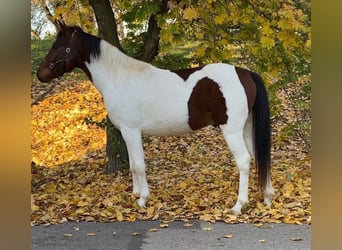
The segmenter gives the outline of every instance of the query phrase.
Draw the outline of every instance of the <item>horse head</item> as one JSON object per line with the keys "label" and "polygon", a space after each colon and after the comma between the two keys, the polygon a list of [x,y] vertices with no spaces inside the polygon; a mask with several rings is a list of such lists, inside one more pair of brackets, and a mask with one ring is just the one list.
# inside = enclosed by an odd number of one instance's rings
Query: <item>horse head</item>
{"label": "horse head", "polygon": [[58,30],[57,38],[56,39],[48,53],[40,64],[37,71],[37,75],[38,79],[42,82],[50,82],[52,79],[61,77],[65,72],[71,72],[74,68],[79,67],[83,68],[83,62],[84,48],[81,36],[84,32],[81,28],[75,26],[71,27],[66,25],[63,20],[56,20],[55,23]]}

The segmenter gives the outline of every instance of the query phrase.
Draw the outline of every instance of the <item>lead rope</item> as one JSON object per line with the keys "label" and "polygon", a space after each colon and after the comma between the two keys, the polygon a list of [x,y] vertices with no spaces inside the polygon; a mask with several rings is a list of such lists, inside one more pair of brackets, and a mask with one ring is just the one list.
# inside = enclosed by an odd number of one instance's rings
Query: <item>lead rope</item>
{"label": "lead rope", "polygon": [[[59,82],[55,83],[53,83],[50,88],[38,97],[35,101],[31,103],[31,107],[35,105],[39,104],[39,102],[43,100],[54,88]],[[58,79],[59,81],[59,78]]]}

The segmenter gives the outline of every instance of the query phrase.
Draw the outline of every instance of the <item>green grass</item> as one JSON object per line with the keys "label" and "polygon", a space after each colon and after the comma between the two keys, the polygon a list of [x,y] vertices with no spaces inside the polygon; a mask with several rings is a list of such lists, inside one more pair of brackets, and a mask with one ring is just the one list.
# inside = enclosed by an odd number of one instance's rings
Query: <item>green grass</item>
{"label": "green grass", "polygon": [[[35,39],[31,40],[31,76],[37,75],[36,74],[39,65],[47,54],[56,38],[52,37],[47,39],[39,40]],[[77,78],[74,80],[82,80],[86,79],[86,77],[80,69],[77,69],[73,71],[80,74],[75,74],[73,75]]]}
{"label": "green grass", "polygon": [[36,74],[37,69],[40,63],[46,55],[51,47],[54,41],[54,38],[47,38],[49,39],[40,40],[36,40],[38,39],[31,40],[31,73],[32,75]]}

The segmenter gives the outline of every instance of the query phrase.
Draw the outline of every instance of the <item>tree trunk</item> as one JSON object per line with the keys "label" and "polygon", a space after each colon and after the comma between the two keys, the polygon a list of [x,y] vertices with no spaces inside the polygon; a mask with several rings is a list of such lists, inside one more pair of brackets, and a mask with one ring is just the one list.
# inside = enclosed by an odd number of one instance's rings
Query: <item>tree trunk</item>
{"label": "tree trunk", "polygon": [[[108,160],[106,172],[108,173],[113,173],[129,167],[129,161],[126,144],[123,139],[120,131],[115,127],[107,116],[106,131],[106,136],[107,140],[106,147],[106,152]],[[116,22],[109,0],[89,0],[89,2],[92,7],[93,8],[98,26],[98,36],[112,44],[122,51],[122,48],[119,41]]]}
{"label": "tree trunk", "polygon": [[116,20],[111,6],[109,0],[89,0],[89,2],[92,7],[94,11],[98,27],[98,35],[99,37],[104,39],[108,42],[115,46],[122,51],[123,51],[119,39]]}

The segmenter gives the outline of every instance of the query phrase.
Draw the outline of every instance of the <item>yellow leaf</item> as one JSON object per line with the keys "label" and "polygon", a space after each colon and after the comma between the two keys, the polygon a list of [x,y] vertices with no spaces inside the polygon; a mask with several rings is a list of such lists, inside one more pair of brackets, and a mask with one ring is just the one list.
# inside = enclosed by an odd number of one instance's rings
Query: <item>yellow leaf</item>
{"label": "yellow leaf", "polygon": [[82,201],[82,200],[78,202],[77,205],[79,207],[81,207],[89,205],[89,203],[85,201]]}
{"label": "yellow leaf", "polygon": [[197,48],[195,52],[195,54],[199,56],[199,57],[203,57],[204,56],[206,51],[205,52],[205,48],[201,47],[199,48]]}
{"label": "yellow leaf", "polygon": [[162,228],[168,228],[170,226],[166,223],[161,223],[160,226]]}
{"label": "yellow leaf", "polygon": [[134,214],[130,214],[127,220],[130,222],[132,222],[136,221],[136,216]]}
{"label": "yellow leaf", "polygon": [[92,233],[87,233],[87,236],[96,236],[96,233],[90,232]]}
{"label": "yellow leaf", "polygon": [[213,227],[202,227],[201,229],[204,231],[212,231],[213,229]]}
{"label": "yellow leaf", "polygon": [[183,15],[184,19],[191,21],[194,19],[197,19],[198,17],[198,12],[193,8],[188,8],[184,10]]}
{"label": "yellow leaf", "polygon": [[159,230],[156,228],[151,228],[150,227],[149,232],[157,232]]}
{"label": "yellow leaf", "polygon": [[173,35],[167,32],[162,32],[160,36],[161,40],[166,43],[168,43],[172,42],[173,38]]}
{"label": "yellow leaf", "polygon": [[152,215],[154,212],[154,207],[148,207],[147,210],[147,215]]}
{"label": "yellow leaf", "polygon": [[197,33],[195,33],[195,37],[198,39],[203,39],[204,38],[204,34],[199,32]]}
{"label": "yellow leaf", "polygon": [[183,181],[183,182],[180,183],[179,186],[182,190],[186,189],[187,185],[187,183]]}
{"label": "yellow leaf", "polygon": [[221,14],[217,16],[214,18],[214,23],[217,25],[219,25],[223,24],[226,18],[226,16],[223,12],[223,14]]}
{"label": "yellow leaf", "polygon": [[232,238],[234,236],[231,234],[226,234],[222,236],[225,238]]}
{"label": "yellow leaf", "polygon": [[275,44],[274,39],[271,38],[266,36],[262,36],[260,40],[261,46],[264,48],[268,49],[268,50],[275,46]]}
{"label": "yellow leaf", "polygon": [[117,211],[117,219],[119,222],[123,221],[124,217],[123,219],[123,215],[121,211]]}

